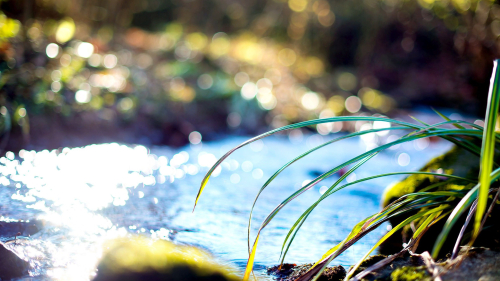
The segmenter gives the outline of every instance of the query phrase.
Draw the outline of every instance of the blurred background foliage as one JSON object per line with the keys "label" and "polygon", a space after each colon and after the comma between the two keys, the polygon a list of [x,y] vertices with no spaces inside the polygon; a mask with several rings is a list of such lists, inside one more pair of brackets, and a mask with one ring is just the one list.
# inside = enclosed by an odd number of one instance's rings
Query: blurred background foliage
{"label": "blurred background foliage", "polygon": [[[445,107],[478,116],[483,114],[493,60],[500,52],[500,5],[489,0],[221,0],[2,0],[0,5],[0,114],[13,117],[9,149],[33,146],[53,147],[81,145],[92,142],[119,141],[152,144],[184,145],[190,133],[197,130],[208,140],[222,133],[254,133],[306,119],[355,114],[374,114],[393,115],[422,106]],[[354,129],[349,123],[323,124],[315,129],[321,134]]]}

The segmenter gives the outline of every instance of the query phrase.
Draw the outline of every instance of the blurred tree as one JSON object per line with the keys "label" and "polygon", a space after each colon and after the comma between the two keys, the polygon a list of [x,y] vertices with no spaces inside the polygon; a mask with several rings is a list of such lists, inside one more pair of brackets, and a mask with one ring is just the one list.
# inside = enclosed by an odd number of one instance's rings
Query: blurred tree
{"label": "blurred tree", "polygon": [[[277,126],[306,119],[344,114],[357,114],[361,111],[386,114],[397,108],[410,108],[417,105],[444,106],[480,115],[483,111],[492,59],[500,52],[500,5],[488,0],[349,0],[255,0],[241,1],[219,0],[113,0],[109,1],[83,0],[1,1],[0,8],[5,15],[0,20],[0,69],[3,81],[1,104],[14,113],[19,106],[26,109],[25,120],[31,115],[38,116],[16,125],[26,124],[32,135],[40,127],[32,124],[65,124],[77,131],[108,132],[111,139],[117,134],[116,127],[147,135],[146,142],[181,144],[187,141],[187,134],[196,129],[205,134],[230,130],[261,130],[263,125]],[[345,126],[317,128],[323,134],[355,128]],[[126,141],[136,142],[135,133]]]}

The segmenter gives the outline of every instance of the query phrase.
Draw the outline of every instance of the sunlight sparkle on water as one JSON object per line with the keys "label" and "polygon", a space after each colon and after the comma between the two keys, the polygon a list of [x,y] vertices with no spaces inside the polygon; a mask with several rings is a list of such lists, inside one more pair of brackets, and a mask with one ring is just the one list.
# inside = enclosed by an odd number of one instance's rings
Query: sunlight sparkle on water
{"label": "sunlight sparkle on water", "polygon": [[[66,148],[52,151],[44,150],[38,152],[21,150],[17,159],[13,152],[7,152],[5,157],[0,157],[0,183],[12,190],[11,199],[25,205],[26,209],[35,211],[39,214],[37,219],[44,221],[44,229],[32,236],[28,246],[18,247],[26,257],[37,257],[34,261],[49,260],[50,265],[45,265],[46,275],[55,280],[89,280],[94,273],[95,267],[102,250],[102,243],[106,240],[122,236],[129,235],[130,231],[113,223],[101,210],[127,205],[132,194],[153,204],[159,204],[158,197],[148,197],[146,190],[134,192],[135,188],[144,188],[160,183],[171,183],[188,175],[197,175],[201,169],[206,170],[217,160],[215,155],[203,151],[194,156],[198,163],[187,163],[191,157],[187,151],[181,151],[170,158],[151,154],[145,146],[129,146],[112,143],[109,144],[92,145],[80,148]],[[168,230],[150,231],[142,228],[137,231],[150,233],[153,237],[164,238],[171,234]],[[236,183],[241,179],[237,173],[231,178]],[[37,275],[38,266],[34,266],[32,275]],[[220,167],[214,173],[214,177],[222,172]]]}
{"label": "sunlight sparkle on water", "polygon": [[[204,175],[220,157],[243,139],[239,138],[218,143],[202,142],[177,149],[166,147],[147,147],[140,145],[101,144],[77,148],[38,151],[20,150],[18,157],[13,153],[6,153],[6,157],[0,157],[0,180],[3,204],[3,221],[24,219],[38,223],[41,227],[28,239],[23,239],[15,249],[36,263],[32,272],[33,280],[90,280],[95,273],[96,264],[102,253],[104,243],[110,239],[138,234],[158,239],[171,240],[182,243],[198,243],[228,261],[239,261],[247,256],[246,238],[240,239],[238,234],[246,230],[248,197],[255,195],[256,189],[247,191],[248,186],[261,184],[285,162],[274,161],[283,155],[283,151],[306,150],[330,140],[330,136],[311,135],[297,129],[290,132],[288,136],[280,136],[268,141],[257,141],[227,158],[213,171],[212,178],[221,175],[222,179],[212,179],[210,184],[223,186],[225,194],[235,194],[227,200],[220,200],[223,194],[216,188],[212,188],[200,202],[200,208],[205,210],[193,216],[191,205]],[[333,153],[310,154],[310,166],[287,171],[271,188],[277,192],[288,192],[291,187],[299,188],[318,171],[328,169],[320,163],[330,163]],[[393,163],[400,171],[408,168],[397,164],[420,165],[430,152],[435,151],[439,144],[434,142],[422,151],[415,149],[424,147],[425,143],[409,142],[410,149],[406,154],[401,151],[390,151],[376,157]],[[337,211],[348,212],[364,218],[366,214],[348,211],[358,209],[359,203],[370,212],[379,210],[376,202],[372,202],[363,196],[343,194],[350,200],[338,200],[339,208],[325,208],[322,212],[331,212],[324,224],[333,227],[342,224],[334,218]],[[381,145],[400,138],[396,135],[381,136],[373,133],[367,142],[352,139],[339,153],[351,152],[349,147],[367,148],[371,145]],[[295,253],[292,260],[305,261],[324,253],[308,248]],[[346,181],[350,182],[365,176],[367,172],[377,173],[369,169],[350,174]],[[331,238],[332,231],[308,232],[304,237],[308,241],[324,232]],[[349,256],[340,256],[341,263],[350,264],[356,258]],[[315,189],[314,196],[327,191],[329,183]],[[272,228],[273,235],[286,235],[286,229]],[[340,227],[334,239],[344,238],[344,227]],[[274,256],[261,263],[266,266],[275,263]],[[359,129],[365,124],[370,124],[370,129],[380,125],[367,122],[359,123]],[[371,190],[381,185],[364,185],[357,186]],[[258,84],[264,88],[269,81],[263,80]],[[272,207],[272,201],[263,201],[265,206]],[[293,218],[292,213],[285,213],[285,219]],[[270,199],[274,200],[274,196],[262,196],[264,200]],[[366,251],[372,245],[360,244]],[[267,215],[266,211],[255,214],[259,216]],[[263,243],[264,252],[271,252]],[[196,143],[197,134],[193,134]]]}

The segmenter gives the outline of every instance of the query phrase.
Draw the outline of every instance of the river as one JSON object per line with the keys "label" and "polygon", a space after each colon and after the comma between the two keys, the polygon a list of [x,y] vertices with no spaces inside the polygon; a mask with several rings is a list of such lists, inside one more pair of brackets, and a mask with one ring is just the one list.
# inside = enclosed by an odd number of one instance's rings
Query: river
{"label": "river", "polygon": [[[237,136],[229,136],[218,141],[189,145],[179,149],[110,143],[55,150],[21,151],[17,154],[10,152],[0,159],[0,213],[2,222],[28,221],[40,230],[29,237],[21,237],[13,249],[32,262],[31,275],[17,280],[91,280],[106,240],[133,234],[140,234],[157,239],[168,239],[177,243],[195,245],[210,251],[220,261],[244,269],[248,255],[247,236],[248,215],[253,199],[261,186],[275,171],[298,154],[331,138],[319,135],[300,135],[270,137],[243,148],[228,158],[215,173],[201,197],[196,210],[192,212],[195,198],[203,176],[218,157],[247,138]],[[297,236],[286,258],[286,262],[301,263],[316,261],[325,252],[345,237],[353,225],[380,208],[379,204],[384,188],[402,177],[377,179],[342,190],[321,203],[308,219]],[[372,138],[350,139],[325,147],[289,167],[264,191],[256,206],[252,227],[252,238],[263,220],[274,207],[309,180],[373,146],[384,142],[392,137],[374,134]],[[339,176],[335,176],[317,185],[284,208],[264,230],[259,245],[255,266],[257,275],[264,280],[273,280],[265,274],[265,268],[278,263],[281,244],[289,228],[303,211]],[[416,170],[433,157],[447,150],[451,146],[443,141],[424,141],[405,144],[382,152],[350,176],[347,181],[389,171],[405,171]],[[332,264],[352,265],[388,230],[385,223],[335,260]],[[13,239],[13,234],[4,231],[1,240]]]}

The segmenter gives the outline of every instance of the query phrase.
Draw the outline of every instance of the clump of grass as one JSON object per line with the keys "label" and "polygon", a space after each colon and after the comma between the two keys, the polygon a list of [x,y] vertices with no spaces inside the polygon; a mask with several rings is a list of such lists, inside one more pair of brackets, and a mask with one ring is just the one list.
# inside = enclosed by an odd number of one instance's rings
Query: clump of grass
{"label": "clump of grass", "polygon": [[[307,272],[297,280],[301,281],[317,279],[331,261],[360,239],[383,223],[397,217],[401,221],[378,241],[348,273],[345,279],[350,279],[363,260],[388,238],[410,224],[417,225],[409,243],[403,250],[412,250],[430,227],[441,221],[446,221],[439,236],[435,240],[432,255],[436,259],[446,239],[454,239],[450,234],[451,229],[465,212],[469,211],[468,217],[457,240],[458,246],[469,222],[474,215],[472,234],[468,244],[472,245],[483,227],[485,220],[491,212],[500,192],[489,187],[500,178],[500,168],[494,161],[495,146],[500,139],[495,131],[495,127],[500,101],[500,72],[499,59],[494,64],[484,128],[466,121],[452,120],[438,112],[445,121],[435,124],[427,124],[416,119],[417,124],[381,117],[346,116],[312,120],[282,127],[257,136],[232,149],[219,159],[204,177],[195,202],[195,206],[213,171],[234,151],[255,141],[279,132],[323,123],[351,121],[388,122],[396,126],[356,132],[333,139],[298,156],[284,165],[271,176],[260,189],[254,201],[252,211],[262,191],[282,172],[291,165],[311,153],[326,146],[342,140],[375,132],[393,130],[404,130],[409,131],[399,139],[364,152],[322,174],[290,195],[269,214],[260,225],[257,235],[251,248],[249,236],[249,255],[244,280],[248,280],[252,271],[256,251],[261,232],[287,204],[318,183],[346,167],[352,165],[325,193],[304,212],[290,229],[282,245],[281,260],[282,263],[295,236],[309,215],[321,201],[342,189],[368,180],[395,175],[419,175],[427,177],[447,178],[447,180],[440,180],[418,191],[403,195],[388,205],[378,213],[372,215],[355,225],[350,234],[341,242],[332,248]],[[466,178],[451,174],[445,174],[421,171],[415,172],[390,172],[360,179],[343,185],[343,180],[383,150],[395,145],[427,137],[440,137],[478,156],[480,171],[479,178]],[[446,186],[457,180],[468,184],[459,189],[445,189]],[[486,211],[489,194],[496,191],[496,196],[487,212]],[[251,213],[247,229],[250,233]],[[456,246],[455,251],[460,247]]]}

